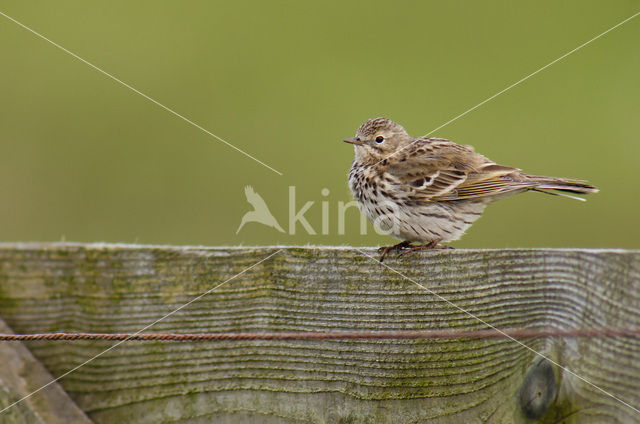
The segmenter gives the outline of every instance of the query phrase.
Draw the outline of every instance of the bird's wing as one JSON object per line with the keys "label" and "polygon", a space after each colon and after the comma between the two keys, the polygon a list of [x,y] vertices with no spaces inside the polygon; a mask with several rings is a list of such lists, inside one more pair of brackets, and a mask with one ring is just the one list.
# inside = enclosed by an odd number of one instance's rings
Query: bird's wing
{"label": "bird's wing", "polygon": [[252,186],[245,186],[245,194],[248,202],[253,206],[255,210],[261,210],[268,209],[265,202],[261,196],[253,190]]}
{"label": "bird's wing", "polygon": [[245,191],[245,195],[247,199],[248,200],[254,196],[256,194],[252,187],[253,186],[247,185],[244,190]]}
{"label": "bird's wing", "polygon": [[408,187],[410,197],[419,200],[458,200],[490,196],[520,189],[528,185],[512,177],[519,174],[519,169],[498,165],[476,152],[469,146],[462,146],[443,139],[432,139],[424,138],[417,140],[407,148],[399,152],[398,157],[394,159],[392,164],[388,165],[387,171],[401,183],[403,187]]}

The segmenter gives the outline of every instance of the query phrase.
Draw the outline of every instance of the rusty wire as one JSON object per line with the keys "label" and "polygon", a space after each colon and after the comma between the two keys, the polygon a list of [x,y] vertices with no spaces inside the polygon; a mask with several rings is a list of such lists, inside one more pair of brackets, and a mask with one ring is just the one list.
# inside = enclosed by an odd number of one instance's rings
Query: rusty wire
{"label": "rusty wire", "polygon": [[0,334],[0,341],[27,341],[46,340],[53,341],[72,340],[155,341],[211,341],[234,340],[325,340],[390,339],[491,339],[496,338],[577,337],[599,338],[620,337],[640,337],[640,328],[623,328],[599,327],[597,328],[567,329],[539,328],[530,328],[459,330],[444,329],[430,330],[356,331],[283,332],[236,332],[202,333],[101,333],[76,332],[72,333],[65,332],[26,334]]}

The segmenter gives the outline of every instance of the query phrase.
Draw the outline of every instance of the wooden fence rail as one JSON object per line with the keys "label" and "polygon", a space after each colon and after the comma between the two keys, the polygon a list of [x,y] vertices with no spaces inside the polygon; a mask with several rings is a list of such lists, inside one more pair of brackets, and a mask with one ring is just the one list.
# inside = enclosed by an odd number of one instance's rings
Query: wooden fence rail
{"label": "wooden fence rail", "polygon": [[[67,422],[124,423],[520,423],[640,423],[640,296],[640,251],[594,249],[461,250],[421,252],[399,259],[390,257],[383,265],[365,255],[378,256],[374,249],[310,247],[218,248],[56,243],[10,244],[0,244],[0,316],[8,326],[0,331],[26,334],[56,332],[134,333],[155,322],[144,333],[211,333],[460,331],[485,333],[492,328],[524,331],[515,340],[509,337],[331,338],[250,339],[203,341],[119,341],[97,340],[0,342],[0,359],[33,354],[32,363],[7,359],[0,363],[0,410],[43,384],[42,373],[59,376],[116,344],[120,344],[33,396],[0,414],[0,422],[45,422],[46,408],[77,406],[79,411]],[[160,321],[155,321],[226,281],[221,286]],[[37,403],[61,388],[50,401]],[[538,329],[546,333],[534,335],[525,332]]]}

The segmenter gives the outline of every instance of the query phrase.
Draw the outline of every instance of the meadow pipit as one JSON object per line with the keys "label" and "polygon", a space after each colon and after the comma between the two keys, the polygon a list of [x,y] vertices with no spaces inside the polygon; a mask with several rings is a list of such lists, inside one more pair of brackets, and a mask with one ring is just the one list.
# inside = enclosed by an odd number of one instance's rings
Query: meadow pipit
{"label": "meadow pipit", "polygon": [[[390,250],[406,250],[403,254],[418,250],[446,248],[438,243],[458,240],[470,225],[481,216],[484,209],[489,203],[510,195],[531,190],[581,199],[564,193],[588,194],[598,192],[597,188],[580,180],[531,175],[514,168],[500,165],[475,152],[471,146],[462,146],[445,139],[425,137],[416,138],[409,136],[402,126],[386,118],[374,118],[367,121],[359,127],[355,137],[343,140],[355,146],[355,158],[349,174],[349,185],[362,213],[376,226],[402,242],[393,246],[381,247],[381,262]],[[421,243],[416,246],[412,242]]]}

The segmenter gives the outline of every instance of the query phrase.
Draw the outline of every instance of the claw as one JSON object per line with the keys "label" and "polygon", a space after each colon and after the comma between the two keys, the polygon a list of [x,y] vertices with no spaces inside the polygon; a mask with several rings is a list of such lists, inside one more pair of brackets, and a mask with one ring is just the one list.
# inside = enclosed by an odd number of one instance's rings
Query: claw
{"label": "claw", "polygon": [[409,253],[417,251],[437,249],[453,249],[451,246],[437,245],[443,240],[440,238],[435,240],[434,240],[429,243],[423,245],[415,246],[403,252],[398,255],[400,257],[404,256]]}
{"label": "claw", "polygon": [[381,257],[380,257],[379,261],[382,262],[387,254],[391,251],[400,250],[407,248],[411,245],[409,241],[404,241],[402,242],[392,246],[384,246],[379,248],[378,251],[382,253]]}

